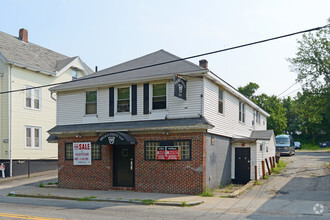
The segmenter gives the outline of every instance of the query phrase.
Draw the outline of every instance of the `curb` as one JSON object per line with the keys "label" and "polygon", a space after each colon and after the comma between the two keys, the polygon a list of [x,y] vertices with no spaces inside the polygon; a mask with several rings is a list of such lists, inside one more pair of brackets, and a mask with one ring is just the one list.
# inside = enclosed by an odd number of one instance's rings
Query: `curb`
{"label": "curb", "polygon": [[250,187],[254,185],[254,180],[252,180],[250,181],[242,187],[239,189],[238,189],[229,195],[228,196],[229,198],[233,198],[237,197],[244,192]]}
{"label": "curb", "polygon": [[87,198],[66,197],[60,196],[41,195],[31,194],[17,194],[13,192],[12,192],[8,194],[8,196],[17,197],[37,198],[48,199],[58,199],[67,200],[88,201],[108,202],[112,202],[129,203],[144,205],[150,205],[171,206],[177,206],[181,207],[188,206],[194,206],[199,205],[203,203],[203,201],[184,202],[173,202],[169,201],[167,202],[150,200],[130,199],[107,199]]}

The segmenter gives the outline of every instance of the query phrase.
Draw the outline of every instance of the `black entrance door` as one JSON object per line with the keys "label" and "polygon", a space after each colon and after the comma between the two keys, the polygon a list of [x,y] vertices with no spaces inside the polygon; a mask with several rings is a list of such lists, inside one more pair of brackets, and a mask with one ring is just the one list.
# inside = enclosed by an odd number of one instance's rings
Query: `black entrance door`
{"label": "black entrance door", "polygon": [[134,187],[134,145],[128,146],[118,146],[114,145],[114,164],[113,162],[114,168],[114,186],[119,187]]}
{"label": "black entrance door", "polygon": [[250,148],[235,148],[235,182],[238,183],[244,184],[250,181]]}

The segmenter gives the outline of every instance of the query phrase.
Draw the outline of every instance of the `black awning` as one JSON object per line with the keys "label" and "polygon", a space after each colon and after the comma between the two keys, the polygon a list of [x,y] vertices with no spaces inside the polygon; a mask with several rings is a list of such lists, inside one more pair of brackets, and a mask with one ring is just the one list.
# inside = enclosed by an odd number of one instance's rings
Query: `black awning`
{"label": "black awning", "polygon": [[98,140],[97,139],[97,144],[104,145],[132,145],[137,143],[137,141],[130,135],[124,132],[107,132],[100,136]]}

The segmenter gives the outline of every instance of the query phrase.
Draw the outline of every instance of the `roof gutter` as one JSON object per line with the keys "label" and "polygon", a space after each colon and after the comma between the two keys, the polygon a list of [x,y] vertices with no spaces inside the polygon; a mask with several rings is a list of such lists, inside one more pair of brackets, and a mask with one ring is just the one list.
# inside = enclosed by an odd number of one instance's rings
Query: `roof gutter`
{"label": "roof gutter", "polygon": [[[76,85],[75,87],[59,89],[56,89],[56,87],[49,88],[50,91],[62,92],[63,91],[71,91],[84,89],[95,88],[99,88],[113,86],[123,84],[142,83],[146,81],[155,80],[160,80],[173,79],[173,74],[175,73],[167,73],[165,74],[156,76],[152,75],[148,77],[138,78],[140,79],[135,79],[131,81],[127,81],[127,79],[120,80],[113,83],[111,82],[106,82],[98,84],[82,86]],[[207,72],[204,70],[202,71],[191,72],[183,73],[177,73],[181,76],[185,77],[193,76],[201,74],[205,74]],[[77,83],[77,80],[71,82]],[[98,77],[96,78],[101,78],[102,76]],[[93,80],[93,78],[90,79],[91,80]],[[89,79],[85,79],[88,80],[89,80]]]}
{"label": "roof gutter", "polygon": [[8,60],[6,60],[8,64],[12,64],[11,65],[19,67],[28,69],[32,71],[39,72],[43,74],[51,76],[55,76],[55,73],[51,71],[49,71],[42,69],[38,68],[25,64],[14,61]]}
{"label": "roof gutter", "polygon": [[246,97],[238,91],[232,86],[228,83],[223,80],[215,74],[214,73],[210,71],[211,74],[207,74],[206,76],[210,79],[214,80],[229,91],[235,96],[242,100],[243,100],[248,104],[253,107],[267,117],[268,117],[271,115],[257,105],[252,101]]}

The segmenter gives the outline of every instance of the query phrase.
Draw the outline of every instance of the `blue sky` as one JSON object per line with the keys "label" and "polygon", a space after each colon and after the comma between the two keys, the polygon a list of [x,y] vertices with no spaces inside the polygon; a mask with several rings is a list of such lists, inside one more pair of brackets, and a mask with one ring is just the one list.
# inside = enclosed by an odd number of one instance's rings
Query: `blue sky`
{"label": "blue sky", "polygon": [[[100,70],[155,51],[162,49],[181,57],[185,57],[238,45],[303,30],[326,25],[326,21],[330,16],[330,0],[278,0],[260,1],[254,0],[244,1],[202,0],[122,0],[118,1],[106,0],[10,0],[0,0],[1,14],[0,31],[16,36],[20,28],[26,28],[29,33],[29,41],[68,56],[74,56],[79,55],[93,70],[96,65]],[[259,93],[265,93],[269,95],[278,95],[295,82],[296,73],[290,72],[289,65],[286,59],[295,55],[297,45],[296,40],[302,36],[298,35],[293,37],[190,60],[198,65],[198,59],[207,59],[211,70],[236,88],[254,82],[260,85]],[[297,84],[282,95],[295,95],[295,91],[301,87]]]}

